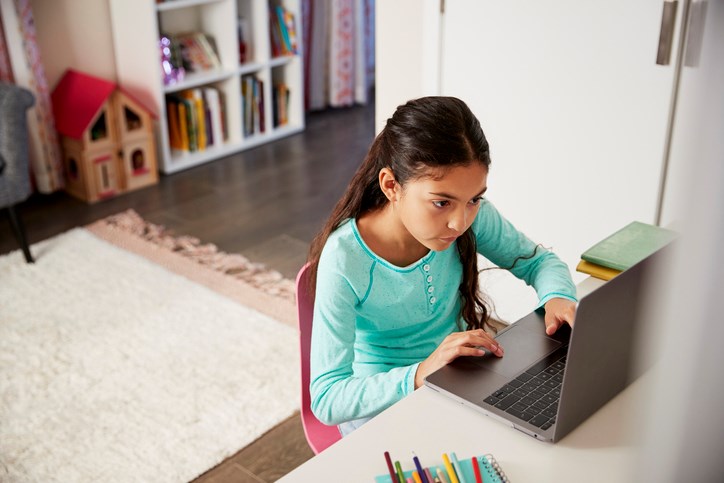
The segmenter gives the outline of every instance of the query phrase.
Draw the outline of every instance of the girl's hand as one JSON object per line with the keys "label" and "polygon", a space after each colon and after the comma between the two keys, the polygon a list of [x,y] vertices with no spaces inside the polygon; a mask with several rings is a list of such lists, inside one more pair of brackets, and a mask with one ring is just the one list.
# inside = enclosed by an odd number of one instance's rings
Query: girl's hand
{"label": "girl's hand", "polygon": [[485,347],[494,354],[499,357],[503,357],[503,349],[495,340],[482,329],[472,330],[473,331],[457,332],[448,335],[432,354],[426,359],[419,364],[415,377],[415,390],[423,385],[424,378],[461,356],[482,356],[486,352],[479,347]]}
{"label": "girl's hand", "polygon": [[560,298],[552,298],[546,302],[544,306],[545,310],[545,331],[547,335],[553,335],[564,323],[568,323],[573,328],[576,310],[576,303],[568,299]]}

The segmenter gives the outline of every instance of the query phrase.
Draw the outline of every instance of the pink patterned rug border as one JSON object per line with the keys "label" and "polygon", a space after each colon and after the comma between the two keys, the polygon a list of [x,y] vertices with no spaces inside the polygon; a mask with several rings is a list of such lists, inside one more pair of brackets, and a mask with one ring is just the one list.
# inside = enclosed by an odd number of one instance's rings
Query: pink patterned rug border
{"label": "pink patterned rug border", "polygon": [[129,210],[105,218],[84,227],[98,237],[114,245],[143,257],[231,299],[289,325],[296,326],[295,292],[294,282],[285,278],[278,272],[268,269],[260,264],[252,262],[242,255],[222,253],[214,244],[202,244],[198,238],[176,234],[160,225],[156,225],[145,220],[133,210]]}

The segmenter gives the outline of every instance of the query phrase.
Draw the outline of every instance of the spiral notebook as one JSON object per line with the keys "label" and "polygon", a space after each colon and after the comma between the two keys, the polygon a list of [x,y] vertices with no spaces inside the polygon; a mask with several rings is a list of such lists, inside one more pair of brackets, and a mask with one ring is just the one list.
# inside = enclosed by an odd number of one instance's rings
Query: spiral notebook
{"label": "spiral notebook", "polygon": [[[477,459],[483,483],[506,483],[510,481],[505,474],[505,473],[492,454],[486,454],[486,455],[474,457]],[[462,475],[455,474],[459,483],[476,483],[476,479],[473,467],[472,458],[459,460],[459,468]],[[428,467],[433,476],[437,475],[437,470],[440,469],[449,482],[453,481],[449,476],[448,472],[444,464],[437,465]],[[390,474],[386,473],[375,477],[375,483],[399,483],[399,480],[392,480]],[[414,470],[403,471],[406,483],[407,478],[412,478]]]}

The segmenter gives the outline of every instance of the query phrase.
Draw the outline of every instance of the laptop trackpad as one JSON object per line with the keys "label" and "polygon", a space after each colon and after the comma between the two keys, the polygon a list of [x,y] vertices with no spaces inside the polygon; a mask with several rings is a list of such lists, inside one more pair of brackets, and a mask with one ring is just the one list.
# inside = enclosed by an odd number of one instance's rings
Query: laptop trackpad
{"label": "laptop trackpad", "polygon": [[531,365],[549,354],[562,345],[560,342],[548,337],[543,333],[539,334],[525,328],[513,326],[499,335],[496,339],[504,349],[504,356],[500,358],[487,353],[479,362],[482,367],[507,377],[515,376]]}

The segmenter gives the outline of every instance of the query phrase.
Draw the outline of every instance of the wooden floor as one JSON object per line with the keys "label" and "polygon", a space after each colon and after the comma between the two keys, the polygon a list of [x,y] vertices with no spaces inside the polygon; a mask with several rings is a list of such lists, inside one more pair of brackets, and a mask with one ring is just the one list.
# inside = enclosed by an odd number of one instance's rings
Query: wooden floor
{"label": "wooden floor", "polygon": [[[162,177],[157,185],[89,206],[62,193],[33,196],[18,208],[31,244],[131,207],[147,220],[170,228],[178,234],[193,235],[205,242],[215,243],[224,252],[243,254],[254,261],[263,263],[292,279],[304,262],[309,243],[326,218],[362,159],[374,136],[374,105],[314,113],[307,117],[307,128],[303,133],[182,172]],[[279,478],[313,456],[306,442],[298,415],[295,415],[215,468],[195,480],[199,483],[270,482]],[[18,249],[8,221],[0,216],[0,254]]]}

